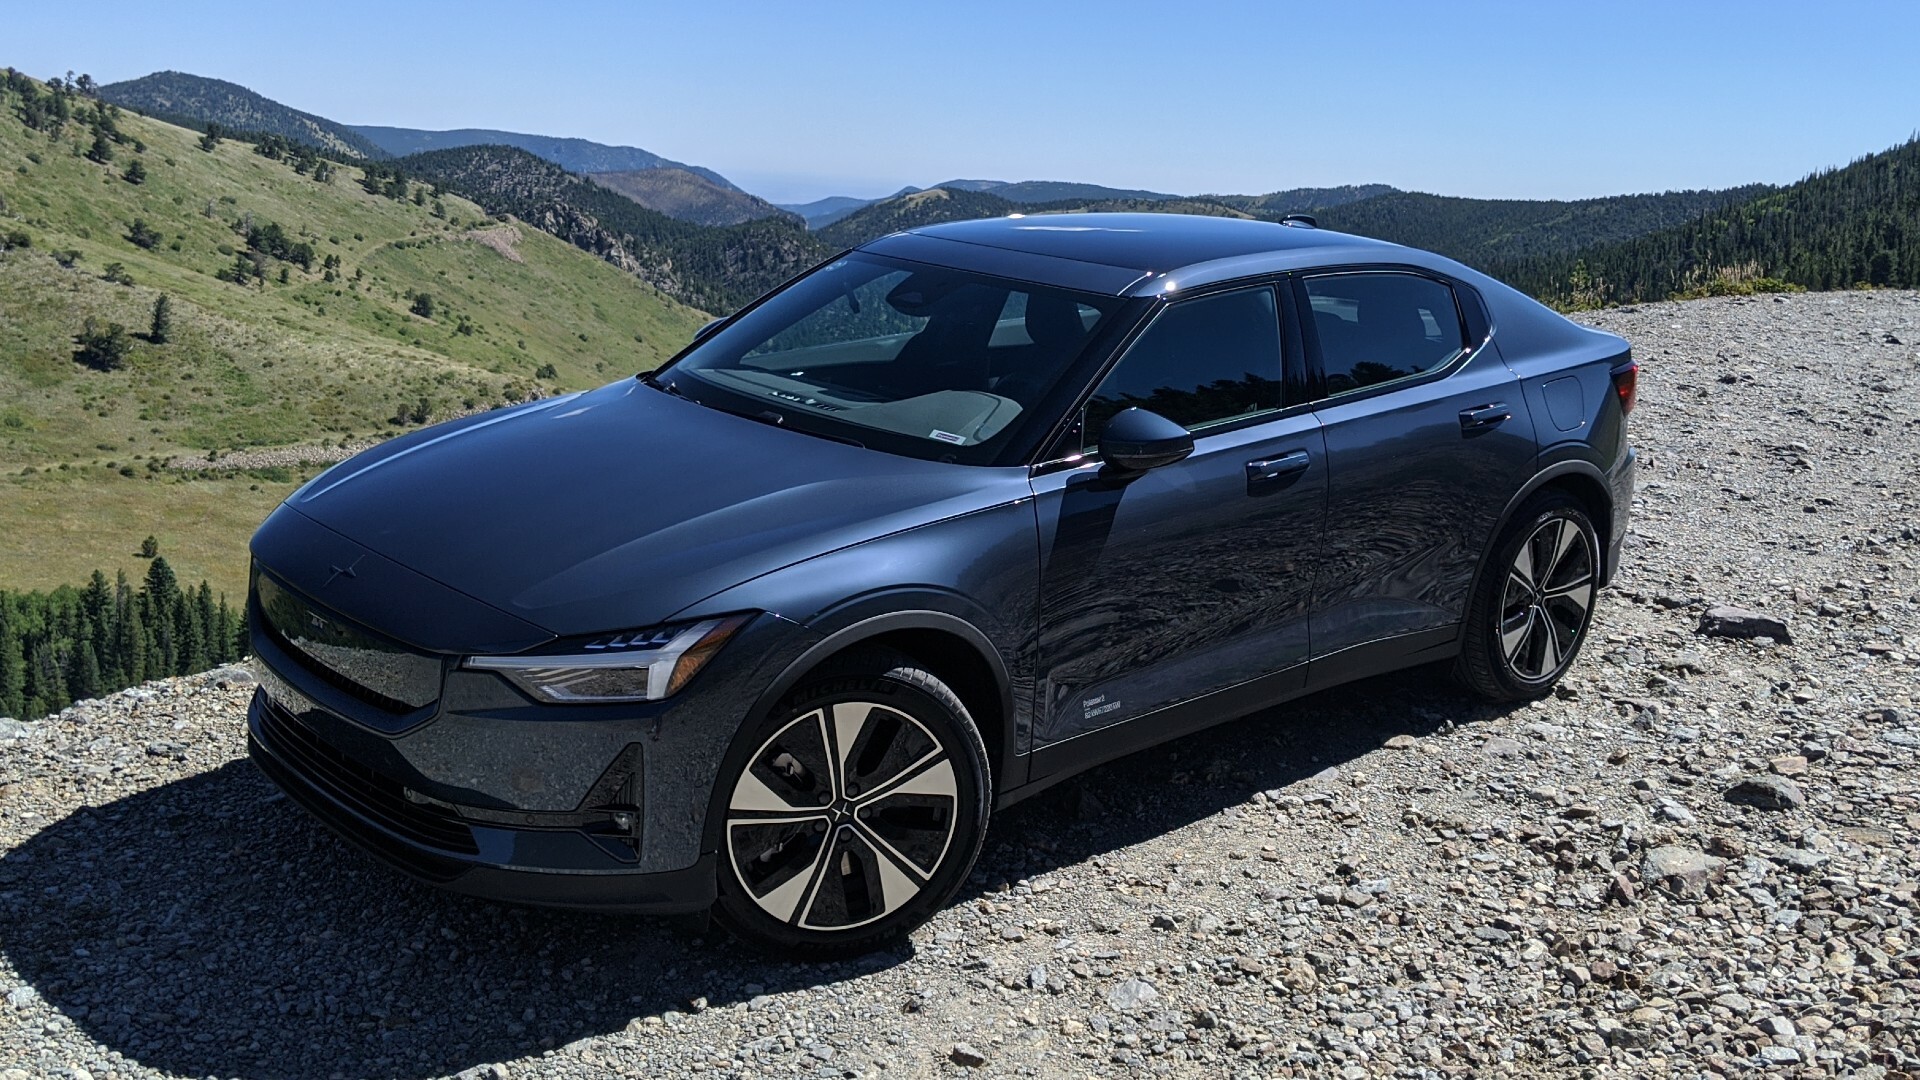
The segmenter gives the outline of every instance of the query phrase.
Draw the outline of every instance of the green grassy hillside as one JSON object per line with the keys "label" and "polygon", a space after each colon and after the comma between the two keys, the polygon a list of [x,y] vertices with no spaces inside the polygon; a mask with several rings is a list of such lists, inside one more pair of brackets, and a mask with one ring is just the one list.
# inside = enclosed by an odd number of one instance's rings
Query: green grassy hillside
{"label": "green grassy hillside", "polygon": [[801,222],[784,214],[723,227],[703,226],[669,217],[528,152],[506,146],[473,146],[415,154],[394,163],[407,174],[464,194],[492,212],[516,215],[631,272],[683,301],[720,313],[742,306],[834,252],[805,230]]}
{"label": "green grassy hillside", "polygon": [[[119,138],[96,127],[96,104],[72,94],[59,124],[42,88],[0,90],[0,588],[29,589],[81,582],[94,567],[140,577],[139,541],[152,533],[180,576],[237,595],[243,581],[245,537],[301,473],[283,468],[247,474],[187,474],[165,464],[247,448],[308,446],[383,436],[456,413],[602,382],[653,366],[682,346],[706,315],[670,300],[637,278],[532,227],[489,219],[477,206],[450,195],[395,198],[363,190],[358,166],[333,163],[329,181],[233,140],[203,150],[196,132],[125,112],[109,121]],[[91,318],[97,330],[121,323],[128,348],[117,370],[99,370],[76,359],[76,339]],[[170,297],[172,328],[164,345],[145,340],[156,299]],[[249,250],[259,252],[260,277],[240,285],[224,279]],[[145,179],[127,179],[136,161]]]}

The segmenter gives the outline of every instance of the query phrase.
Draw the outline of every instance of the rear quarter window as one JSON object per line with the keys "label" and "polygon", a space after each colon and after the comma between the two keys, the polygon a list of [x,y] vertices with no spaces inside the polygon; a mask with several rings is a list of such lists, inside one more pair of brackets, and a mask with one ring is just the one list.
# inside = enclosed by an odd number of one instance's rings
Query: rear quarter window
{"label": "rear quarter window", "polygon": [[1371,272],[1307,277],[1304,283],[1328,394],[1333,396],[1424,374],[1444,366],[1462,353],[1466,339],[1453,289],[1441,282],[1411,273]]}

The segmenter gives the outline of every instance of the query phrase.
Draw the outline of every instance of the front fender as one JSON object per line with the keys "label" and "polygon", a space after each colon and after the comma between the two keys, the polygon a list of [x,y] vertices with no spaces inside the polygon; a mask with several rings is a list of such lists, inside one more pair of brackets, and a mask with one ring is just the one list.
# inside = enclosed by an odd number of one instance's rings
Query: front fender
{"label": "front fender", "polygon": [[976,652],[993,675],[1000,705],[993,729],[981,734],[1002,750],[995,764],[997,787],[1003,792],[1024,783],[1031,724],[1039,568],[1038,542],[1032,499],[1022,499],[823,554],[745,582],[676,613],[673,622],[744,610],[771,611],[802,625],[820,638],[762,689],[742,730],[755,728],[819,664],[859,642],[902,630],[931,630],[948,634]]}

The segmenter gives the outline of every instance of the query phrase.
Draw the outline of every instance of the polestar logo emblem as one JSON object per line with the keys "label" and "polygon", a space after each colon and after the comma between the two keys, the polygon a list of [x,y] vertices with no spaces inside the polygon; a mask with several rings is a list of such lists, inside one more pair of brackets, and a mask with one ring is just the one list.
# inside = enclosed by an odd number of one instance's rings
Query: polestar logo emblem
{"label": "polestar logo emblem", "polygon": [[351,579],[357,578],[356,569],[360,561],[364,560],[364,554],[349,564],[343,567],[338,565],[330,564],[331,574],[323,584],[323,588],[329,586],[337,579],[343,577]]}

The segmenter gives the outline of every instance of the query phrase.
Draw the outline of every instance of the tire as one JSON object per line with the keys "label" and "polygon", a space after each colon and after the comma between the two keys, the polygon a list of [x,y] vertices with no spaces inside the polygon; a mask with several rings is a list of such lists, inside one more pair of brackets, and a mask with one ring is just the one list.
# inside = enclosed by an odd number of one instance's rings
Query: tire
{"label": "tire", "polygon": [[1548,694],[1574,661],[1590,627],[1597,590],[1600,550],[1597,533],[1582,503],[1567,493],[1554,490],[1540,493],[1523,505],[1492,549],[1469,604],[1455,676],[1473,692],[1494,702],[1534,700]]}
{"label": "tire", "polygon": [[863,954],[895,943],[946,905],[968,877],[983,843],[992,799],[985,744],[962,701],[942,681],[900,653],[863,650],[809,678],[765,722],[743,736],[716,786],[715,812],[721,815],[716,918],[738,936],[770,951],[798,958],[823,959]]}

